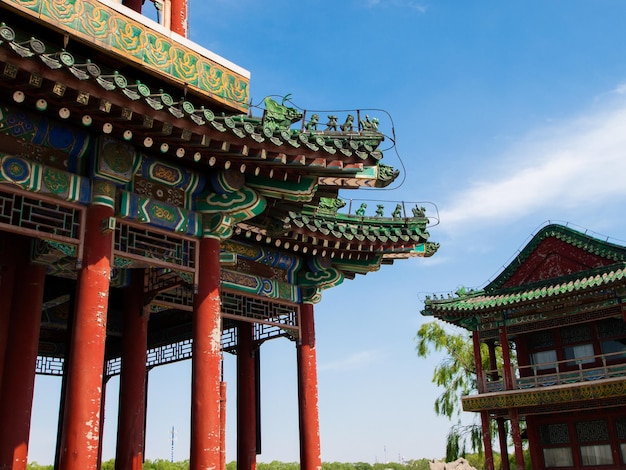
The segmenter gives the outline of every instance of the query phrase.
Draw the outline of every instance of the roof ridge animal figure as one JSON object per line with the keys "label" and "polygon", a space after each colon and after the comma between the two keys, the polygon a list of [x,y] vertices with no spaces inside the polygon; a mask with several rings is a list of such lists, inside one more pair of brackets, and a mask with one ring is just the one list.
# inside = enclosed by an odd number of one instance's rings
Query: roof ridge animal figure
{"label": "roof ridge animal figure", "polygon": [[343,132],[352,132],[354,127],[354,116],[350,114],[348,114],[348,115],[345,122],[340,127]]}

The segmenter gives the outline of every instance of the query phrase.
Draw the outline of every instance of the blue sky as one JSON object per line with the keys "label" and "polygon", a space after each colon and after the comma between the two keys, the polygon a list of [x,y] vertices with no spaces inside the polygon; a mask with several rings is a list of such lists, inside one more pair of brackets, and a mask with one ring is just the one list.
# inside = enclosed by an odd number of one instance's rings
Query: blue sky
{"label": "blue sky", "polygon": [[[442,457],[445,453],[445,436],[450,423],[433,412],[433,401],[440,392],[431,383],[432,370],[439,357],[428,361],[416,358],[414,335],[425,319],[419,314],[425,294],[455,291],[459,286],[480,287],[495,277],[536,230],[548,220],[566,222],[626,245],[626,223],[624,219],[626,157],[626,3],[620,0],[464,1],[348,0],[326,4],[310,1],[190,1],[190,39],[251,71],[251,99],[257,104],[267,95],[292,95],[293,104],[309,110],[385,110],[368,112],[381,120],[381,130],[395,138],[396,146],[385,153],[384,163],[403,169],[403,184],[394,190],[347,192],[342,197],[394,201],[430,201],[437,205],[441,223],[430,230],[432,240],[442,244],[433,258],[402,261],[328,291],[315,309],[322,453],[323,461],[374,461]],[[262,345],[262,393],[263,451],[258,461],[298,461],[295,343],[279,339]],[[175,460],[188,459],[190,366],[188,362],[154,369],[150,374],[147,458],[170,458],[170,428],[176,427]],[[52,461],[59,379],[37,378],[30,458],[44,464]],[[235,362],[227,355],[226,374],[229,391],[227,460],[235,459]],[[113,458],[118,382],[113,378],[108,386],[104,459]]]}

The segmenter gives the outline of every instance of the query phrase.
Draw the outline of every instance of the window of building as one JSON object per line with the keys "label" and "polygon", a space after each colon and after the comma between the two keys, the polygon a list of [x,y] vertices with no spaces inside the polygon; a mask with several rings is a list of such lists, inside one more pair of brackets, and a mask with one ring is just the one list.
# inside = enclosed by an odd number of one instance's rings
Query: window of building
{"label": "window of building", "polygon": [[617,439],[619,442],[621,454],[622,462],[624,464],[626,464],[626,418],[620,418],[615,420],[615,424]]}
{"label": "window of building", "polygon": [[545,468],[573,467],[573,460],[572,451],[571,447],[561,447],[559,448],[549,448],[543,449],[544,462]]}
{"label": "window of building", "polygon": [[564,351],[565,359],[575,359],[575,361],[570,361],[566,362],[566,366],[577,366],[580,364],[585,364],[594,363],[595,361],[593,344],[590,343],[586,344],[581,344],[573,346],[568,346],[564,347]]}
{"label": "window of building", "polygon": [[576,423],[576,432],[578,441],[580,445],[581,461],[583,466],[610,465],[614,463],[610,443],[608,426],[606,420],[595,420]]}
{"label": "window of building", "polygon": [[600,340],[602,354],[608,355],[607,360],[608,362],[615,361],[622,361],[626,356],[626,323],[620,318],[612,318],[599,321],[597,324],[598,336]]}
{"label": "window of building", "polygon": [[610,340],[602,341],[601,346],[602,350],[602,354],[609,355],[608,360],[613,360],[626,358],[626,338],[615,340]]}
{"label": "window of building", "polygon": [[541,444],[543,448],[543,452],[544,464],[546,468],[572,467],[574,465],[568,425],[563,422],[558,424],[548,424],[539,426],[539,435]]}
{"label": "window of building", "polygon": [[592,332],[590,324],[581,324],[579,325],[575,325],[562,328],[560,331],[561,342],[565,345],[572,345],[570,344],[589,342],[592,340]]}
{"label": "window of building", "polygon": [[553,332],[549,330],[544,331],[534,332],[528,336],[527,340],[530,356],[530,362],[533,366],[533,370],[538,371],[544,371],[556,368],[557,357]]}
{"label": "window of building", "polygon": [[577,359],[574,361],[568,361],[564,364],[568,367],[577,367],[581,364],[589,364],[595,362],[594,354],[594,349],[592,341],[593,334],[591,325],[587,324],[575,325],[566,327],[560,330],[560,336],[563,347],[564,359]]}
{"label": "window of building", "polygon": [[609,444],[603,445],[580,446],[582,465],[584,466],[607,465],[613,464],[613,459],[611,451],[611,447]]}
{"label": "window of building", "polygon": [[556,368],[557,357],[556,350],[548,350],[544,351],[535,352],[531,353],[531,363],[534,367],[534,369],[538,371],[552,369]]}

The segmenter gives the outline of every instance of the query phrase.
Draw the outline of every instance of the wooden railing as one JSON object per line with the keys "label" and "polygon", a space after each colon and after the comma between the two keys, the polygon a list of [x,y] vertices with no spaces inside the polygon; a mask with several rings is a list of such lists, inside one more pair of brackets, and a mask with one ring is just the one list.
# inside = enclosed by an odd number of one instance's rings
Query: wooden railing
{"label": "wooden railing", "polygon": [[[522,389],[573,383],[617,377],[626,375],[626,354],[622,352],[613,353],[570,359],[560,361],[522,366],[514,366],[512,370],[514,389]],[[503,378],[503,370],[485,370],[481,378],[483,386],[482,393],[500,391],[505,390]]]}

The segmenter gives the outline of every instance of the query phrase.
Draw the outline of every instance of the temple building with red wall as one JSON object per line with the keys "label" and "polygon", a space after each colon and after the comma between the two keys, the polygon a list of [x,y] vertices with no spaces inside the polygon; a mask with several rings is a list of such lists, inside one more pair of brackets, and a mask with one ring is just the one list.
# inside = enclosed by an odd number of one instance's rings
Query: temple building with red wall
{"label": "temple building with red wall", "polygon": [[288,99],[265,98],[263,110],[249,107],[250,72],[189,41],[186,0],[158,1],[159,24],[142,15],[142,0],[0,0],[0,367],[0,469],[23,470],[27,464],[35,374],[62,376],[55,469],[86,470],[101,468],[104,403],[108,378],[121,376],[115,469],[140,469],[144,458],[148,374],[152,368],[183,360],[192,361],[190,469],[225,469],[225,384],[221,381],[224,353],[237,354],[237,468],[255,469],[259,445],[259,356],[262,344],[277,337],[292,340],[297,361],[300,462],[302,469],[321,469],[314,308],[323,291],[400,259],[432,256],[439,246],[429,240],[428,228],[437,218],[431,207],[394,201],[385,213],[383,203],[374,211],[339,198],[339,190],[388,187],[399,173],[381,162],[384,137],[377,120],[355,110],[322,123],[318,114],[292,108]]}
{"label": "temple building with red wall", "polygon": [[[479,291],[461,289],[451,298],[428,298],[422,313],[464,328],[472,333],[477,380],[477,393],[462,398],[463,410],[480,414],[487,468],[493,469],[492,439],[491,431],[495,422],[502,456],[503,468],[508,469],[506,421],[509,425],[517,469],[524,469],[523,440],[527,439],[533,469],[563,468],[620,469],[626,466],[626,248],[561,225],[548,225],[539,231],[497,278]],[[501,352],[503,366],[497,367],[496,355]]]}

